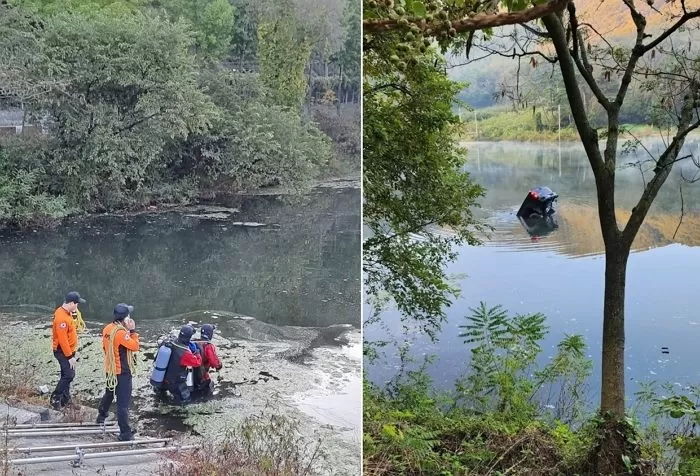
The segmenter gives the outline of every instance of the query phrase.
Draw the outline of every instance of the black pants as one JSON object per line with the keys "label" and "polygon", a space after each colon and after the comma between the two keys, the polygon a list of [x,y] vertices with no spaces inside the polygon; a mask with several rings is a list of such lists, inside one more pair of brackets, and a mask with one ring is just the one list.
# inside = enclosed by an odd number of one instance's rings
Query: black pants
{"label": "black pants", "polygon": [[132,374],[121,374],[117,376],[117,384],[114,391],[106,389],[99,406],[99,412],[98,421],[103,422],[107,417],[116,393],[117,413],[117,419],[120,430],[120,437],[129,437],[132,433],[129,423],[129,411],[132,389]]}
{"label": "black pants", "polygon": [[176,384],[171,384],[167,385],[167,389],[173,397],[175,404],[183,404],[191,402],[191,393],[190,389],[184,381]]}
{"label": "black pants", "polygon": [[214,385],[213,381],[210,379],[206,379],[208,380],[203,380],[196,386],[192,392],[192,397],[197,398],[204,398],[213,395]]}
{"label": "black pants", "polygon": [[60,378],[54,391],[51,396],[51,401],[53,405],[64,406],[70,401],[70,385],[75,376],[75,370],[70,368],[69,360],[63,353],[60,348],[53,352],[55,357],[58,361],[60,366]]}

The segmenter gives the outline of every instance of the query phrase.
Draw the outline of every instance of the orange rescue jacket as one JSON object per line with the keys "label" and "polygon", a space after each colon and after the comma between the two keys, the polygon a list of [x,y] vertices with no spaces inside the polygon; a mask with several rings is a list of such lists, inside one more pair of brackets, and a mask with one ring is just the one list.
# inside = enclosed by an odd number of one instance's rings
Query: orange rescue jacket
{"label": "orange rescue jacket", "polygon": [[[116,331],[114,339],[112,352],[114,352],[115,364],[115,375],[122,375],[122,370],[126,373],[130,373],[127,358],[127,350],[135,352],[140,349],[139,335],[135,332],[130,332],[125,329],[120,329]],[[110,336],[117,324],[110,322],[103,330],[103,350],[105,354],[109,351],[110,341]]]}
{"label": "orange rescue jacket", "polygon": [[74,320],[70,313],[61,306],[55,310],[52,325],[52,349],[55,351],[60,348],[66,358],[72,358],[76,353],[78,346],[78,338]]}

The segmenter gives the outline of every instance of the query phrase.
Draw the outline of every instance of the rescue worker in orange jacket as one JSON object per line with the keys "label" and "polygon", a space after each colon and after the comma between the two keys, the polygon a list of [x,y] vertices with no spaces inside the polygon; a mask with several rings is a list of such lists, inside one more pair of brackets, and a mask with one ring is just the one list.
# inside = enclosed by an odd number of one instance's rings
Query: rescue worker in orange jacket
{"label": "rescue worker in orange jacket", "polygon": [[77,360],[78,338],[75,322],[71,314],[78,310],[78,305],[86,302],[78,292],[70,291],[66,296],[62,305],[55,310],[52,325],[52,347],[55,358],[58,360],[60,368],[60,378],[54,391],[51,396],[51,404],[55,409],[59,409],[67,405],[71,398],[70,393],[70,385],[75,376],[75,369]]}
{"label": "rescue worker in orange jacket", "polygon": [[139,336],[135,329],[135,321],[129,316],[133,310],[133,306],[121,303],[115,306],[113,314],[114,318],[112,322],[105,327],[102,334],[102,342],[105,359],[105,371],[107,379],[106,389],[99,406],[97,423],[102,424],[108,416],[110,407],[116,394],[117,410],[117,419],[120,430],[118,440],[123,441],[129,441],[134,439],[129,422],[129,411],[132,389],[132,376],[136,366],[135,354],[140,348]]}
{"label": "rescue worker in orange jacket", "polygon": [[223,366],[221,361],[218,356],[216,346],[211,342],[214,332],[214,326],[210,324],[203,324],[200,330],[200,340],[194,341],[199,349],[202,357],[202,365],[194,370],[194,381],[196,393],[202,396],[210,395],[213,391],[214,384],[208,372],[212,369],[220,370]]}

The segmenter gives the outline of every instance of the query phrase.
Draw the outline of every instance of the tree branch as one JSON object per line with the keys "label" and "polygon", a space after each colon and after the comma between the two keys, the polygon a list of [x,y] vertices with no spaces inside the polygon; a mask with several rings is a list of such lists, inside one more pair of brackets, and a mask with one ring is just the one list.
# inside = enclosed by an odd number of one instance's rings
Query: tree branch
{"label": "tree branch", "polygon": [[528,31],[539,37],[548,39],[551,38],[549,34],[545,32],[541,31],[526,24],[522,24],[521,26]]}
{"label": "tree branch", "polygon": [[637,35],[635,45],[632,50],[628,63],[625,69],[615,101],[618,107],[622,106],[626,94],[634,72],[637,62],[645,52],[643,45],[644,33],[646,25],[646,19],[635,8],[632,0],[622,0],[629,9],[637,31]]}
{"label": "tree branch", "polygon": [[[520,11],[494,14],[481,14],[459,20],[452,21],[452,26],[458,33],[472,31],[501,26],[525,23],[563,9],[571,0],[550,0],[549,2]],[[396,19],[382,19],[369,19],[363,20],[363,32],[372,34],[408,28],[399,24]],[[442,29],[442,22],[436,21],[422,23],[420,17],[408,18],[409,23],[417,26],[424,31],[428,29],[435,31]]]}
{"label": "tree branch", "polygon": [[684,216],[684,199],[683,195],[682,186],[683,182],[681,181],[679,184],[679,191],[681,203],[681,206],[679,222],[674,232],[672,239],[675,240],[677,233],[679,229],[682,224]]}
{"label": "tree branch", "polygon": [[551,13],[542,18],[546,28],[551,36],[559,61],[563,79],[573,118],[582,139],[582,142],[594,172],[598,171],[603,163],[598,144],[598,137],[596,132],[591,126],[585,111],[585,106],[580,92],[573,60],[568,47],[563,26],[560,17],[555,14]]}
{"label": "tree branch", "polygon": [[574,3],[570,3],[567,7],[573,34],[573,52],[571,55],[580,73],[602,107],[607,111],[610,109],[610,102],[598,85],[592,73],[593,69],[589,63],[585,51],[585,47],[582,37],[578,28],[578,21],[576,15]]}
{"label": "tree branch", "polygon": [[678,21],[667,30],[665,31],[655,40],[646,45],[643,46],[644,52],[645,53],[653,49],[670,36],[682,26],[687,22],[692,19],[700,17],[700,9],[692,11],[689,14],[687,11],[684,2],[683,7],[684,13]]}
{"label": "tree branch", "polygon": [[700,119],[693,122],[694,104],[698,91],[698,83],[693,82],[690,86],[689,91],[685,98],[681,113],[680,121],[677,132],[672,141],[660,157],[655,168],[655,173],[652,179],[648,183],[637,204],[633,209],[630,218],[623,231],[623,240],[627,247],[631,245],[653,202],[658,192],[670,173],[687,135],[693,130],[700,127]]}

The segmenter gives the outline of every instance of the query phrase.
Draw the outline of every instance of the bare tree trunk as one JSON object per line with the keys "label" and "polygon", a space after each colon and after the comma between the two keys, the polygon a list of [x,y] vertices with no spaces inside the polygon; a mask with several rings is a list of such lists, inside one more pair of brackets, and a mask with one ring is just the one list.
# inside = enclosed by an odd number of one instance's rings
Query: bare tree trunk
{"label": "bare tree trunk", "polygon": [[24,102],[21,103],[22,115],[22,122],[20,134],[23,135],[25,134],[25,130],[27,114],[27,110],[26,110]]}
{"label": "bare tree trunk", "polygon": [[342,99],[343,83],[343,70],[342,63],[339,67],[338,80],[338,84],[336,98],[336,112],[338,116],[340,115],[341,103]]}
{"label": "bare tree trunk", "polygon": [[619,244],[606,247],[605,268],[605,281],[603,321],[602,360],[601,413],[609,413],[620,419],[624,418],[625,408],[624,371],[625,315],[624,311],[626,267],[629,254],[629,248],[625,249],[624,245]]}

